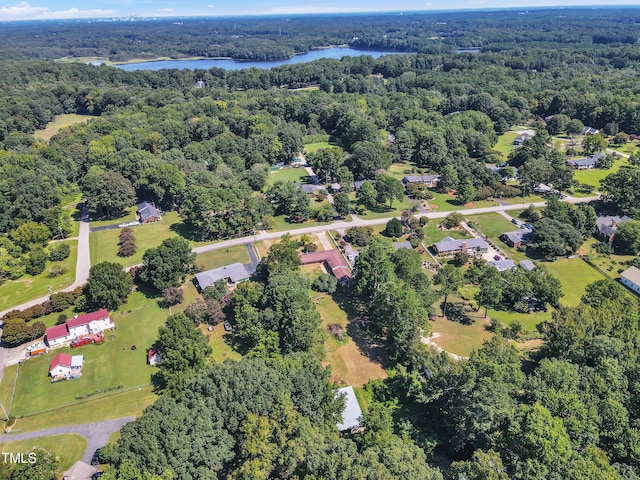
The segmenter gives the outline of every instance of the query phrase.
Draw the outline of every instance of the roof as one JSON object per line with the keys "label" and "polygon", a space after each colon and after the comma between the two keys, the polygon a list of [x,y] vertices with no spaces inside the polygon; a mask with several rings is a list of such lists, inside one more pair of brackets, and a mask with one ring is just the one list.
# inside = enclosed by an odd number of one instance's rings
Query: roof
{"label": "roof", "polygon": [[434,244],[434,246],[438,252],[442,252],[457,251],[462,250],[462,244],[466,242],[466,249],[487,249],[488,247],[487,243],[483,239],[479,238],[473,238],[461,240],[456,239],[452,239],[449,237],[447,237],[440,242]]}
{"label": "roof", "polygon": [[65,480],[91,480],[98,470],[94,467],[80,460],[75,462],[71,468],[62,475]]}
{"label": "roof", "polygon": [[339,431],[351,430],[352,429],[361,426],[360,419],[362,416],[362,411],[359,404],[352,386],[348,386],[338,389],[336,392],[336,398],[340,395],[344,396],[345,400],[345,407],[342,413],[342,417],[340,422],[336,424]]}
{"label": "roof", "polygon": [[536,267],[534,263],[530,260],[524,260],[519,263],[519,266],[526,271],[530,271],[535,269]]}
{"label": "roof", "polygon": [[330,250],[303,254],[299,254],[302,264],[306,264],[326,262],[332,273],[338,280],[342,280],[344,278],[352,278],[352,274],[351,271],[347,265],[345,259],[337,249]]}
{"label": "roof", "polygon": [[636,285],[640,286],[640,271],[637,267],[631,266],[621,273],[621,277],[635,284]]}
{"label": "roof", "polygon": [[110,317],[107,309],[102,308],[97,311],[84,314],[68,320],[66,322],[69,328],[72,328],[90,323],[90,322],[95,321],[102,320]]}
{"label": "roof", "polygon": [[403,183],[427,183],[436,182],[440,180],[440,175],[407,175],[403,177]]}
{"label": "roof", "polygon": [[318,190],[320,190],[326,188],[322,185],[312,184],[300,184],[299,182],[295,182],[294,184],[297,189],[301,190],[305,193],[310,194]]}
{"label": "roof", "polygon": [[583,135],[594,134],[598,134],[599,132],[599,130],[595,128],[588,126],[584,126],[583,131]]}
{"label": "roof", "polygon": [[410,241],[403,241],[401,242],[394,242],[393,245],[396,251],[397,250],[402,249],[402,248],[413,249],[413,246],[412,246]]}
{"label": "roof", "polygon": [[505,232],[501,236],[508,238],[513,244],[526,241],[533,236],[532,230],[524,229],[517,230],[519,231]]}
{"label": "roof", "polygon": [[612,235],[616,233],[617,229],[617,225],[626,222],[632,219],[626,215],[621,217],[619,216],[601,216],[597,217],[596,221],[596,225],[597,229],[601,234],[608,235]]}
{"label": "roof", "polygon": [[496,260],[488,262],[488,266],[490,266],[495,268],[499,271],[509,270],[516,267],[516,265],[512,260],[508,259],[503,259],[505,260]]}
{"label": "roof", "polygon": [[74,355],[76,356],[72,356],[70,366],[73,367],[82,367],[84,359],[84,356],[82,355]]}
{"label": "roof", "polygon": [[67,336],[69,333],[66,322],[65,324],[62,324],[47,328],[45,334],[48,341],[53,340]]}
{"label": "roof", "polygon": [[591,157],[587,157],[570,160],[566,162],[577,167],[582,166],[595,166],[600,159],[606,155],[605,153],[601,152],[596,154]]}
{"label": "roof", "polygon": [[239,263],[234,263],[232,264],[198,273],[194,274],[201,289],[203,289],[221,279],[229,279],[234,283],[250,278],[255,270],[250,263],[246,265]]}
{"label": "roof", "polygon": [[371,182],[369,183],[375,184],[375,181],[373,180],[363,180],[359,181],[354,181],[352,184],[354,190],[359,190],[362,185],[366,182]]}
{"label": "roof", "polygon": [[64,353],[59,353],[61,354],[56,355],[51,362],[49,370],[50,371],[59,366],[68,367],[66,368],[71,368],[72,364],[72,355]]}
{"label": "roof", "polygon": [[143,202],[137,205],[138,212],[142,221],[143,221],[149,218],[156,218],[161,216],[158,211],[154,205],[148,202]]}

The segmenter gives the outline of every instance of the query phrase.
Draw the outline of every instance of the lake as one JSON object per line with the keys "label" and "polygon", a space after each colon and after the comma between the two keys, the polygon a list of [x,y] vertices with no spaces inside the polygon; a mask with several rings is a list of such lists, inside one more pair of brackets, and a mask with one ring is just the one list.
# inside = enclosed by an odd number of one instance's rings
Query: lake
{"label": "lake", "polygon": [[227,70],[231,70],[246,69],[254,67],[264,69],[272,68],[277,66],[309,62],[323,58],[327,58],[340,59],[345,56],[355,56],[368,55],[377,58],[383,55],[396,54],[407,54],[412,52],[397,52],[362,50],[358,50],[346,47],[331,47],[331,48],[312,50],[305,54],[296,55],[289,59],[269,61],[239,61],[231,59],[208,59],[186,60],[173,60],[153,61],[116,65],[112,65],[127,71],[144,70],[155,70],[176,68],[179,69],[209,69],[215,67]]}

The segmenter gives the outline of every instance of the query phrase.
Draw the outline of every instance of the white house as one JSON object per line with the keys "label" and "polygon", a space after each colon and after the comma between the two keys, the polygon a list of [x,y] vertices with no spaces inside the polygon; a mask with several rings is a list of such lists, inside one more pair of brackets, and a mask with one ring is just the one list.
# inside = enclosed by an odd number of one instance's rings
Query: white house
{"label": "white house", "polygon": [[95,335],[111,329],[115,328],[113,320],[106,309],[101,309],[97,311],[81,315],[67,321],[68,330],[73,338],[76,338],[91,334]]}
{"label": "white house", "polygon": [[78,377],[82,375],[82,369],[84,358],[84,356],[80,355],[72,356],[66,353],[62,353],[55,356],[50,365],[49,374],[52,378],[52,382],[62,380]]}
{"label": "white house", "polygon": [[65,324],[57,325],[46,329],[45,340],[47,344],[50,348],[57,348],[62,346],[67,345],[71,342],[73,337],[69,331],[66,322]]}
{"label": "white house", "polygon": [[632,266],[621,273],[621,283],[640,295],[640,269]]}
{"label": "white house", "polygon": [[353,388],[352,385],[338,389],[336,392],[336,397],[341,396],[345,397],[345,406],[340,422],[336,424],[339,431],[341,432],[350,431],[361,426],[362,412]]}

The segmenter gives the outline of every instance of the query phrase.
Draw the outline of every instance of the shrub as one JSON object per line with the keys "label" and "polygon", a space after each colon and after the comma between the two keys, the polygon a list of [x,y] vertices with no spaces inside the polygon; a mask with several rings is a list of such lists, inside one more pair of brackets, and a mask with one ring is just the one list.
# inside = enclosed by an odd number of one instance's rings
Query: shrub
{"label": "shrub", "polygon": [[315,243],[306,243],[303,248],[303,251],[307,253],[312,253],[317,251],[318,247]]}
{"label": "shrub", "polygon": [[370,243],[373,232],[372,227],[353,227],[346,230],[346,234],[349,238],[351,242],[358,246],[366,246]]}
{"label": "shrub", "polygon": [[392,218],[387,222],[385,230],[386,234],[391,237],[397,238],[403,235],[403,226],[401,221],[396,218]]}
{"label": "shrub", "polygon": [[322,273],[313,283],[311,287],[314,291],[326,292],[330,294],[334,293],[337,288],[337,279],[333,275],[326,273]]}
{"label": "shrub", "polygon": [[459,213],[455,212],[450,214],[443,220],[441,224],[444,228],[451,229],[459,227],[460,223],[464,220],[464,216]]}
{"label": "shrub", "polygon": [[52,311],[56,312],[60,312],[65,310],[70,307],[73,306],[78,296],[73,292],[59,292],[50,296],[50,299],[52,307]]}
{"label": "shrub", "polygon": [[427,225],[428,223],[428,217],[424,216],[419,218],[419,225],[423,227]]}
{"label": "shrub", "polygon": [[29,326],[23,319],[13,319],[6,323],[3,330],[2,338],[8,345],[13,347],[35,339],[43,335],[47,329],[43,322],[35,322]]}
{"label": "shrub", "polygon": [[31,249],[23,261],[25,268],[26,273],[33,276],[37,275],[43,272],[45,269],[48,256],[42,247],[38,247]]}
{"label": "shrub", "polygon": [[335,323],[328,325],[327,330],[329,334],[333,336],[340,341],[344,339],[344,335],[343,331],[342,326],[336,323]]}
{"label": "shrub", "polygon": [[50,248],[49,255],[49,261],[61,261],[69,257],[70,253],[70,248],[69,244],[65,243],[60,243]]}
{"label": "shrub", "polygon": [[135,254],[137,250],[137,244],[133,241],[126,241],[121,243],[118,250],[117,255],[123,257],[127,257],[131,256]]}
{"label": "shrub", "polygon": [[161,304],[165,307],[169,307],[180,303],[183,301],[184,297],[183,289],[180,287],[169,287],[162,290],[162,297]]}

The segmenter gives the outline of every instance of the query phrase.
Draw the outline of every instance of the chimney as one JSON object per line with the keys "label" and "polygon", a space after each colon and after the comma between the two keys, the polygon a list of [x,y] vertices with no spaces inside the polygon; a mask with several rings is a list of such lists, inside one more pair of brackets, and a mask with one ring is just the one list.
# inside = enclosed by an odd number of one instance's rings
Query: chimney
{"label": "chimney", "polygon": [[612,220],[611,227],[615,228],[616,226],[617,228],[617,222],[614,220]]}
{"label": "chimney", "polygon": [[461,250],[464,252],[468,251],[467,250],[467,245],[465,241],[463,241],[461,246]]}

